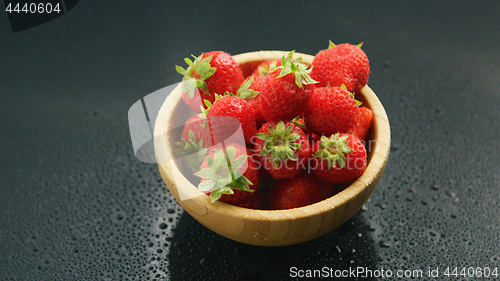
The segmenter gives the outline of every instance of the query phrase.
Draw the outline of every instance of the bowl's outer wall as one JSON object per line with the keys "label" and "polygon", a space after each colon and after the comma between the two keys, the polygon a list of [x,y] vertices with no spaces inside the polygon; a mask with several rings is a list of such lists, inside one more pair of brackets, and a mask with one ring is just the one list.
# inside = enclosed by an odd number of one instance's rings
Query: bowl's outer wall
{"label": "bowl's outer wall", "polygon": [[[174,107],[183,101],[179,86],[167,98],[160,111],[155,127],[155,151],[161,175],[175,198],[188,213],[206,227],[219,234],[233,240],[248,244],[266,246],[279,246],[295,244],[311,240],[327,233],[341,225],[356,213],[368,199],[377,185],[383,173],[388,158],[390,145],[390,129],[387,115],[381,103],[371,89],[367,86],[362,89],[360,98],[366,106],[372,109],[374,116],[370,136],[374,143],[370,143],[369,160],[365,173],[356,181],[344,190],[332,197],[321,202],[304,207],[289,210],[269,211],[252,210],[233,206],[220,202],[211,203],[210,199],[184,178],[176,165],[172,165],[168,158],[172,156],[171,144],[177,140],[177,136],[168,136],[166,133],[177,116],[173,116]],[[258,64],[266,60],[280,58],[287,52],[279,51],[261,51],[232,56],[240,65],[245,76],[250,75]],[[306,64],[312,64],[313,57],[305,54],[295,53],[296,57],[301,56]],[[188,194],[190,199],[181,200],[180,191]],[[178,186],[183,186],[181,191]]]}

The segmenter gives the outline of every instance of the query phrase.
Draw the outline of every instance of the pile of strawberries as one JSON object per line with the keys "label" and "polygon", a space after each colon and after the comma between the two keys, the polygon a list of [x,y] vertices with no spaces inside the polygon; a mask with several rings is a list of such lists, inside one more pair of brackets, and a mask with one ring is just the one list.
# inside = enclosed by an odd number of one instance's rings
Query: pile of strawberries
{"label": "pile of strawberries", "polygon": [[184,61],[189,65],[186,69],[176,65],[177,72],[183,75],[181,86],[185,103],[195,112],[185,123],[180,141],[176,143],[175,153],[200,181],[197,187],[210,196],[212,202],[218,200],[237,206],[255,209],[287,209],[305,206],[321,201],[333,195],[362,175],[366,168],[367,156],[365,147],[373,116],[372,111],[356,100],[355,96],[367,83],[370,71],[368,59],[360,45],[342,44],[336,45],[330,42],[330,47],[316,54],[311,65],[305,65],[300,57],[295,59],[293,51],[279,60],[270,60],[261,63],[250,76],[245,78],[239,66],[228,53],[221,51],[211,51]]}

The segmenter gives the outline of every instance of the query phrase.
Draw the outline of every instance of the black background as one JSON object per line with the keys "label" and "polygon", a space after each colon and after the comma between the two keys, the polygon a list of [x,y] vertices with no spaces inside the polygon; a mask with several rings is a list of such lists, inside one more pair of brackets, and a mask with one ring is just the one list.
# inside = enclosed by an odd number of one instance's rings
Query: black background
{"label": "black background", "polygon": [[[441,276],[446,267],[500,267],[500,151],[500,66],[499,1],[282,1],[221,2],[215,1],[81,1],[65,15],[39,26],[13,34],[6,13],[0,15],[0,280],[164,280],[290,280],[290,267],[306,269],[366,267],[373,270],[423,270],[425,280],[428,269],[439,267]],[[127,111],[141,97],[181,80],[173,65],[184,65],[183,58],[206,51],[223,50],[233,54],[259,50],[291,50],[311,54],[327,47],[329,39],[336,43],[361,43],[370,60],[371,68],[370,85],[386,108],[392,128],[392,144],[388,165],[382,180],[363,210],[336,231],[310,242],[282,248],[264,248],[240,244],[221,237],[207,230],[182,211],[161,180],[156,165],[141,163],[135,159],[128,129]]]}

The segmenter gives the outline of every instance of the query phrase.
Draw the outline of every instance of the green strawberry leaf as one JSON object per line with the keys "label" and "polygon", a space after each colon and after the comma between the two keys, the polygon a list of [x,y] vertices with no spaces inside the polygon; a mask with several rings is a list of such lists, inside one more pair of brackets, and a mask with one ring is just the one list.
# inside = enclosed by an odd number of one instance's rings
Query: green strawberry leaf
{"label": "green strawberry leaf", "polygon": [[177,148],[173,151],[178,157],[182,157],[187,163],[191,170],[195,172],[199,170],[205,156],[207,149],[203,147],[203,140],[197,141],[195,136],[193,132],[189,129],[189,136],[188,141],[181,136],[181,141],[175,143]]}
{"label": "green strawberry leaf", "polygon": [[240,175],[239,169],[245,164],[248,157],[249,156],[243,155],[241,155],[232,161],[231,162],[231,166],[235,175],[236,179],[237,178],[236,174]]}
{"label": "green strawberry leaf", "polygon": [[214,161],[213,157],[209,156],[207,158],[207,165],[210,166],[211,166]]}
{"label": "green strawberry leaf", "polygon": [[287,149],[285,152],[286,157],[287,157],[292,160],[295,161],[297,161],[297,156],[295,152],[291,149]]}
{"label": "green strawberry leaf", "polygon": [[[203,99],[204,105],[205,103],[206,108],[204,108],[201,104],[200,107],[201,112],[196,115],[202,119],[205,119],[205,122],[202,122],[204,123],[200,125],[205,128],[206,128],[207,122],[206,123],[207,117],[207,115],[211,108],[212,104],[209,100],[205,99]],[[216,96],[217,98],[217,93]]]}
{"label": "green strawberry leaf", "polygon": [[228,146],[225,150],[215,149],[213,157],[207,157],[207,167],[194,173],[194,175],[204,179],[198,186],[201,191],[210,192],[211,201],[214,202],[219,199],[222,194],[234,194],[233,190],[241,190],[253,192],[249,187],[253,183],[242,175],[239,170],[245,163],[249,156],[245,153],[236,157],[236,148],[232,146]]}
{"label": "green strawberry leaf", "polygon": [[344,168],[346,164],[345,154],[355,152],[355,150],[349,146],[347,139],[349,135],[345,134],[344,133],[341,137],[339,132],[330,136],[330,138],[325,136],[321,136],[320,143],[321,148],[313,154],[313,156],[327,161],[328,169],[338,166]]}
{"label": "green strawberry leaf", "polygon": [[355,102],[358,107],[362,105],[362,102],[359,101],[355,99],[355,93],[350,92],[348,91],[346,86],[343,83],[340,87],[344,89],[344,90],[348,92]]}
{"label": "green strawberry leaf", "polygon": [[291,120],[291,122],[292,122],[298,126],[302,129],[305,130],[303,129],[307,129],[306,128],[305,124],[304,124],[300,122],[297,122],[301,119],[300,116],[298,116]]}
{"label": "green strawberry leaf", "polygon": [[230,147],[227,147],[225,151],[226,155],[225,154],[226,159],[229,159],[229,161],[232,161],[232,158],[233,160],[236,154],[236,148],[232,146],[228,146]]}
{"label": "green strawberry leaf", "polygon": [[253,183],[244,176],[240,176],[234,181],[228,185],[233,190],[238,190],[245,191],[253,193],[255,191],[249,188],[250,185],[253,185]]}
{"label": "green strawberry leaf", "polygon": [[355,95],[354,93],[350,93],[350,95],[353,99],[358,107],[362,105],[362,101],[361,103],[360,101],[355,99]]}
{"label": "green strawberry leaf", "polygon": [[204,192],[208,192],[209,191],[216,185],[216,181],[212,180],[205,180],[198,185],[198,189]]}
{"label": "green strawberry leaf", "polygon": [[302,146],[298,143],[291,143],[290,146],[291,148],[295,149],[295,150],[300,148]]}
{"label": "green strawberry leaf", "polygon": [[268,74],[267,73],[274,71],[277,67],[277,62],[278,61],[274,60],[269,64],[269,66],[266,64],[265,63],[258,67],[258,71],[259,75],[264,77]]}
{"label": "green strawberry leaf", "polygon": [[234,190],[229,187],[228,187],[225,186],[218,189],[212,190],[209,196],[210,198],[212,203],[213,203],[219,199],[220,199],[221,195],[224,194],[234,194]]}
{"label": "green strawberry leaf", "polygon": [[241,98],[244,99],[251,99],[256,97],[259,93],[260,92],[249,88],[253,82],[254,78],[253,76],[249,76],[239,87],[239,88],[237,91],[236,96]]}
{"label": "green strawberry leaf", "polygon": [[[284,122],[278,122],[278,124],[276,126],[275,134],[277,134],[284,135],[285,133],[285,126]],[[293,126],[289,126],[290,128]]]}
{"label": "green strawberry leaf", "polygon": [[264,133],[258,133],[257,136],[258,138],[263,140],[267,142],[273,141],[271,140],[273,139],[272,135],[271,135]]}
{"label": "green strawberry leaf", "polygon": [[213,176],[214,172],[210,169],[205,168],[207,169],[202,169],[199,171],[195,173],[195,175],[201,178],[211,179]]}
{"label": "green strawberry leaf", "polygon": [[186,73],[187,73],[185,69],[177,65],[175,67],[177,72],[182,75],[186,75]]}

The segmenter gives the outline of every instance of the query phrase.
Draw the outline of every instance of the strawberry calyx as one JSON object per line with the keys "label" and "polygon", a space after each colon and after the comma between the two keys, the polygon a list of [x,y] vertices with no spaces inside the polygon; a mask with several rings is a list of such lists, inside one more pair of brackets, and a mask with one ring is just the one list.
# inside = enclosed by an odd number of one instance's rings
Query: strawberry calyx
{"label": "strawberry calyx", "polygon": [[274,60],[268,65],[265,63],[264,63],[258,67],[258,72],[260,76],[265,77],[267,74],[268,73],[273,71],[278,67],[277,62],[278,61]]}
{"label": "strawberry calyx", "polygon": [[258,133],[257,137],[265,141],[264,146],[260,152],[259,151],[259,156],[263,157],[264,156],[269,155],[269,161],[272,161],[273,164],[277,169],[281,161],[285,162],[288,158],[293,161],[297,161],[298,159],[296,153],[293,151],[301,147],[301,145],[295,141],[300,138],[300,133],[296,132],[292,132],[293,127],[292,123],[285,127],[284,121],[277,122],[276,129],[272,126],[268,127],[269,134],[267,133]]}
{"label": "strawberry calyx", "polygon": [[321,136],[319,147],[321,148],[312,155],[322,160],[326,160],[329,171],[333,167],[340,166],[338,167],[344,168],[346,165],[346,159],[345,154],[355,152],[355,150],[349,146],[347,139],[350,136],[347,134],[340,135],[340,133],[337,133],[330,136],[330,138],[325,136]]}
{"label": "strawberry calyx", "polygon": [[249,87],[252,85],[254,78],[253,76],[249,76],[239,87],[238,91],[236,92],[236,96],[241,98],[244,99],[251,99],[256,97],[259,93],[259,91],[254,90]]}
{"label": "strawberry calyx", "polygon": [[216,72],[217,68],[212,67],[210,63],[214,55],[203,58],[203,54],[196,58],[193,54],[194,61],[192,61],[188,58],[183,59],[189,65],[187,69],[176,65],[176,71],[180,74],[184,76],[181,84],[182,90],[185,94],[187,92],[189,98],[193,98],[195,89],[198,88],[207,94],[209,94],[207,83],[204,81]]}
{"label": "strawberry calyx", "polygon": [[222,194],[234,194],[234,190],[240,190],[250,192],[254,191],[248,186],[254,184],[239,172],[249,156],[247,154],[243,154],[235,158],[236,154],[236,148],[232,146],[228,146],[225,150],[214,149],[214,155],[206,157],[207,163],[207,167],[193,174],[204,179],[198,186],[198,189],[204,192],[210,192],[210,198],[212,203],[218,200]]}
{"label": "strawberry calyx", "polygon": [[319,81],[316,81],[309,76],[312,70],[312,65],[309,69],[307,64],[302,63],[302,57],[298,57],[295,61],[293,58],[294,51],[290,51],[286,57],[284,56],[282,57],[281,62],[282,65],[275,68],[275,70],[281,69],[280,73],[277,77],[278,79],[287,75],[293,73],[295,77],[295,81],[296,85],[300,88],[304,85],[319,83]]}
{"label": "strawberry calyx", "polygon": [[195,135],[193,131],[189,130],[189,136],[187,140],[181,137],[181,141],[174,143],[178,148],[173,151],[178,157],[182,157],[187,160],[187,164],[188,164],[192,171],[198,171],[205,157],[204,157],[207,151],[207,149],[203,147],[203,140],[197,141]]}

